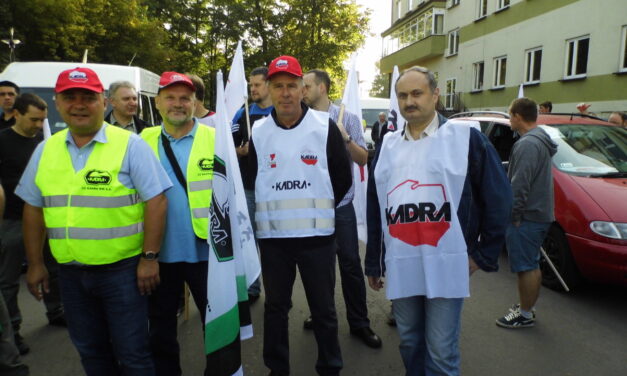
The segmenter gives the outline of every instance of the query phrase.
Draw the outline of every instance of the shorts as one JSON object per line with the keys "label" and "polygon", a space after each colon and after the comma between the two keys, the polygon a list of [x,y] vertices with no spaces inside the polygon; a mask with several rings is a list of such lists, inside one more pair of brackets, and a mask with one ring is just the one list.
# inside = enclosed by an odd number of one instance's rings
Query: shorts
{"label": "shorts", "polygon": [[506,232],[506,245],[508,252],[511,272],[521,272],[534,270],[539,268],[540,252],[540,248],[551,224],[550,222],[535,222],[523,220],[518,228],[512,224],[509,225]]}

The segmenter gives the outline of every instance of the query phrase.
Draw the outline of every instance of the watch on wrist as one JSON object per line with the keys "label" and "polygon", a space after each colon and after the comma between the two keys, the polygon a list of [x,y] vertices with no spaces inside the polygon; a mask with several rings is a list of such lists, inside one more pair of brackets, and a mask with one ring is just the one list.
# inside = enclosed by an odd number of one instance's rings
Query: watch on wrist
{"label": "watch on wrist", "polygon": [[346,144],[349,144],[352,140],[352,138],[349,134],[348,136],[345,140]]}
{"label": "watch on wrist", "polygon": [[147,251],[149,252],[142,252],[141,254],[141,258],[143,258],[147,260],[157,260],[159,255],[159,253],[157,252]]}

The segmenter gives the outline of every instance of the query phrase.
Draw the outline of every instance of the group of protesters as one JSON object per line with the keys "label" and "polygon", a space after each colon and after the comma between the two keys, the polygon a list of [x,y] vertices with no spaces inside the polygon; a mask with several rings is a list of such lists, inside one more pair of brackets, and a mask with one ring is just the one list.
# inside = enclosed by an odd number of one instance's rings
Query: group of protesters
{"label": "group of protesters", "polygon": [[[334,297],[336,256],[338,261],[350,333],[372,349],[383,345],[378,335],[371,329],[366,302],[366,281],[373,290],[387,289],[400,339],[400,353],[408,375],[460,375],[459,342],[463,301],[469,294],[470,276],[476,271],[496,272],[502,246],[507,243],[512,271],[518,273],[520,301],[495,323],[503,328],[533,327],[539,288],[539,248],[553,218],[553,192],[550,160],[557,147],[537,124],[538,106],[529,98],[515,99],[509,109],[512,129],[522,136],[513,148],[507,173],[489,140],[471,122],[451,121],[436,111],[440,95],[434,73],[423,67],[408,68],[392,83],[405,124],[382,136],[370,169],[367,194],[368,241],[362,269],[353,200],[355,188],[351,174],[352,162],[364,167],[368,159],[360,118],[338,107],[329,98],[332,81],[324,70],[303,71],[296,57],[280,55],[266,67],[253,68],[248,79],[252,104],[237,111],[231,129],[248,208],[259,250],[262,274],[259,280],[247,282],[249,303],[257,300],[264,291],[263,360],[272,375],[290,375],[288,319],[297,267],[301,278],[311,314],[303,326],[313,331],[319,348],[315,369],[319,375],[338,375],[343,367]],[[109,87],[108,98],[96,72],[80,67],[60,72],[55,87],[55,107],[68,127],[42,142],[41,130],[48,111],[45,101],[33,94],[20,94],[17,85],[0,82],[0,97],[7,86],[14,90],[13,103],[3,109],[2,123],[10,110],[16,119],[0,133],[0,169],[7,206],[2,229],[0,317],[2,328],[0,374],[29,374],[18,355],[29,351],[19,332],[20,314],[16,299],[22,260],[26,254],[28,290],[39,300],[44,299],[50,324],[66,326],[87,375],[182,375],[176,325],[183,287],[186,283],[200,314],[202,330],[208,305],[207,278],[211,237],[209,216],[214,172],[217,116],[203,105],[204,85],[198,76],[167,71],[161,75],[155,104],[163,120],[161,126],[150,126],[137,116],[137,93],[131,82],[117,81]],[[240,359],[207,355],[205,375],[231,375],[241,371]],[[113,109],[104,117],[107,100]]]}

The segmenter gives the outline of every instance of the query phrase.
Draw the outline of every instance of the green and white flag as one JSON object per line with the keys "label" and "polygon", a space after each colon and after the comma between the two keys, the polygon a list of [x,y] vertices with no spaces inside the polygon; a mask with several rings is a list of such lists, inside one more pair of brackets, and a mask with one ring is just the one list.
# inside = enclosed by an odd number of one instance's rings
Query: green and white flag
{"label": "green and white flag", "polygon": [[230,122],[226,117],[226,111],[222,73],[218,71],[217,81],[216,129],[212,202],[210,207],[208,242],[210,246],[207,284],[208,304],[206,309],[205,334],[205,351],[207,359],[207,366],[212,375],[222,376],[243,375],[241,360],[240,331],[242,339],[253,336],[247,297],[247,288],[260,274],[260,266],[249,217],[230,128]]}

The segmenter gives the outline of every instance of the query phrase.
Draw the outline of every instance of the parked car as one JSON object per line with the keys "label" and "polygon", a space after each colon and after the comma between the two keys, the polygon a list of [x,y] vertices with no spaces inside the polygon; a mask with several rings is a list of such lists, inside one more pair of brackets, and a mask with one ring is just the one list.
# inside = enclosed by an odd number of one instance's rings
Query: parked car
{"label": "parked car", "polygon": [[[577,114],[540,114],[537,122],[558,145],[558,152],[552,157],[556,221],[552,225],[543,244],[544,249],[569,287],[575,287],[585,279],[627,286],[627,130],[594,117]],[[510,128],[509,117],[506,113],[487,112],[458,113],[451,118],[477,121],[494,146],[506,167],[512,146],[518,137]],[[559,281],[543,258],[541,265],[544,286],[557,290],[562,289]]]}

